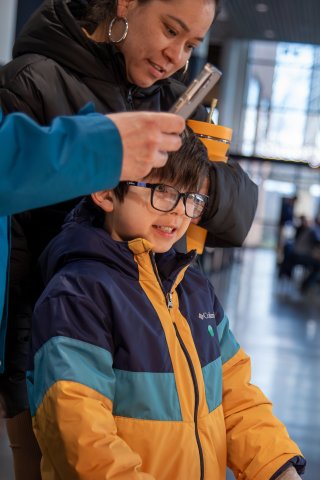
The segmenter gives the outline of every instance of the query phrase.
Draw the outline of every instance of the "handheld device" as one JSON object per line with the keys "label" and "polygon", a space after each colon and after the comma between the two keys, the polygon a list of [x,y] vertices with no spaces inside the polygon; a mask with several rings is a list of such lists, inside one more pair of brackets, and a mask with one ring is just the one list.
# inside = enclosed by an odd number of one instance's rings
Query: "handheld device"
{"label": "handheld device", "polygon": [[198,105],[202,102],[208,92],[210,91],[220,78],[222,74],[221,71],[209,63],[207,63],[199,74],[192,82],[171,108],[169,112],[178,114],[185,119],[189,118]]}

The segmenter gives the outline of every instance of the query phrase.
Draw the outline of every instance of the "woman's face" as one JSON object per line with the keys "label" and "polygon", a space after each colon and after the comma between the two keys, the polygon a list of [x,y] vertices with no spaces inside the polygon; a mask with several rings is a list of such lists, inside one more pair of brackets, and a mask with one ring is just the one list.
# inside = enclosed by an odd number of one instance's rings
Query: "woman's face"
{"label": "woman's face", "polygon": [[126,39],[117,46],[125,58],[127,77],[130,82],[144,88],[148,87],[157,81],[169,77],[185,65],[195,47],[201,43],[213,20],[215,12],[215,2],[211,0],[153,0],[140,4],[138,0],[119,0],[117,15],[127,17],[129,29]]}

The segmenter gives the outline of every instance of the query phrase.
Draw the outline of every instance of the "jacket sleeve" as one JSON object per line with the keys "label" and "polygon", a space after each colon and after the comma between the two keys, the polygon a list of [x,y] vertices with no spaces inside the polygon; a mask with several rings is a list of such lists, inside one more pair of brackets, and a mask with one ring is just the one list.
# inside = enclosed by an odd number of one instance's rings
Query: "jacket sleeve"
{"label": "jacket sleeve", "polygon": [[0,109],[0,143],[1,147],[0,176],[0,215],[7,215],[26,210],[60,202],[101,189],[114,187],[118,183],[120,175],[122,162],[122,145],[119,133],[113,122],[102,115],[88,112],[91,110],[90,106],[86,112],[73,117],[57,117],[49,127],[42,127],[24,114],[18,113],[13,113],[4,117]]}
{"label": "jacket sleeve", "polygon": [[[31,106],[35,104],[35,102],[31,100],[31,93],[32,89],[26,87],[24,82],[24,89],[22,86],[16,91],[0,86],[0,102],[2,110],[5,115],[15,112],[20,112],[24,113],[34,120],[40,123],[40,110],[38,115],[36,115]],[[17,76],[16,79],[17,82]]]}
{"label": "jacket sleeve", "polygon": [[[42,472],[54,472],[55,478],[74,480],[155,480],[151,475],[141,472],[141,459],[117,433],[117,427],[112,413],[116,382],[112,366],[113,362],[112,345],[109,322],[104,311],[87,294],[84,282],[89,280],[81,277],[74,281],[65,275],[59,288],[36,306],[33,320],[34,324],[32,342],[35,355],[33,368],[28,373],[28,386],[31,412],[33,416],[33,427],[43,455],[42,464]],[[67,285],[72,293],[63,294],[63,285]],[[95,289],[100,287],[91,279]]]}
{"label": "jacket sleeve", "polygon": [[251,383],[251,368],[250,359],[236,341],[230,329],[227,316],[224,314],[218,325],[218,332],[221,351],[223,384],[222,399],[227,438],[227,461],[235,476],[244,480],[269,480],[277,472],[281,473],[281,468],[289,462],[297,469],[298,473],[303,473],[306,463],[298,447],[289,436],[285,427],[272,412],[272,405],[259,388]]}
{"label": "jacket sleeve", "polygon": [[[211,247],[236,247],[242,245],[251,227],[257,207],[258,197],[258,187],[236,161],[230,160],[226,163],[222,162],[210,162],[210,190],[209,194],[210,198],[208,207],[199,224],[209,232],[206,238],[206,246]],[[197,108],[192,117],[195,120],[206,122],[207,114],[206,110],[202,105]]]}
{"label": "jacket sleeve", "polygon": [[224,247],[241,246],[251,227],[257,207],[258,195],[258,189],[256,185],[243,170],[237,162],[230,160],[226,163],[220,162],[210,162],[210,181],[209,204],[201,220],[200,225],[208,231],[206,246],[211,247]]}

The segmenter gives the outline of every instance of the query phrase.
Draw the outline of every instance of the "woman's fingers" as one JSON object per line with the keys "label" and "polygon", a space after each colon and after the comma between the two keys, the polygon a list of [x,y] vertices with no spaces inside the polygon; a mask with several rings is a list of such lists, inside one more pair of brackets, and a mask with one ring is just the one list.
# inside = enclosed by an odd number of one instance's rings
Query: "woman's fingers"
{"label": "woman's fingers", "polygon": [[128,112],[108,115],[118,128],[122,140],[123,150],[123,162],[120,180],[135,180],[140,179],[148,174],[152,168],[158,168],[164,166],[168,158],[168,152],[175,151],[179,149],[181,145],[181,139],[180,135],[185,127],[185,123],[183,119],[176,115],[168,113],[142,112]]}

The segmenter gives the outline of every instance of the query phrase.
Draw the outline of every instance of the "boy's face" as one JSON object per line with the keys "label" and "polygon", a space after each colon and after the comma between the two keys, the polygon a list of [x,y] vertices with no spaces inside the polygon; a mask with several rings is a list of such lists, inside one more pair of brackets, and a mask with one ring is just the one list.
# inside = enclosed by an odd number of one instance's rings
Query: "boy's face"
{"label": "boy's face", "polygon": [[[94,202],[100,206],[107,214],[106,216],[105,227],[113,239],[119,241],[126,241],[138,238],[143,238],[149,241],[153,246],[153,250],[157,253],[162,253],[168,251],[172,246],[176,242],[184,235],[192,219],[185,215],[185,208],[181,197],[176,207],[170,212],[164,212],[154,209],[151,204],[151,189],[137,186],[130,186],[128,192],[125,196],[124,201],[120,202],[115,196],[113,191],[108,191],[98,192],[92,195]],[[153,178],[152,183],[158,183]]]}

